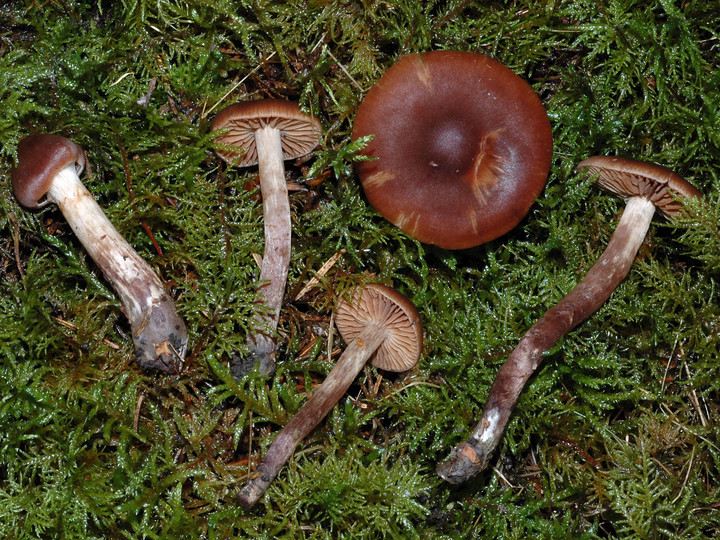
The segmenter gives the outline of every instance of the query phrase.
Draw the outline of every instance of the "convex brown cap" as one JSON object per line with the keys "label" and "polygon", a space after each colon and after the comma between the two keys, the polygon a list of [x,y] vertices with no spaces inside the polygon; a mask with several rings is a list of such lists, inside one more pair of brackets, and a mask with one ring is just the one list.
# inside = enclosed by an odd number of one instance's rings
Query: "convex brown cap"
{"label": "convex brown cap", "polygon": [[41,134],[24,137],[18,145],[18,166],[12,171],[11,180],[14,193],[19,203],[28,208],[38,208],[45,205],[48,201],[42,201],[56,175],[64,168],[72,163],[76,163],[76,171],[79,175],[85,167],[85,153],[81,147],[67,138],[53,134]]}
{"label": "convex brown cap", "polygon": [[420,241],[451,249],[468,248],[494,239],[515,227],[526,214],[546,183],[552,154],[552,133],[547,115],[539,99],[527,83],[504,65],[482,54],[452,51],[435,51],[404,56],[388,70],[368,93],[357,112],[352,139],[374,134],[362,153],[377,160],[357,162],[356,167],[369,202],[384,217]]}
{"label": "convex brown cap", "polygon": [[631,197],[638,196],[646,198],[655,204],[659,212],[668,218],[676,217],[683,207],[682,198],[702,197],[701,192],[676,173],[666,167],[653,163],[640,161],[624,157],[604,156],[594,156],[581,161],[577,167],[578,171],[587,169],[591,174],[597,174],[596,182],[603,188],[626,199]]}
{"label": "convex brown cap", "polygon": [[211,130],[229,130],[215,139],[220,144],[237,148],[237,150],[216,149],[217,154],[227,162],[240,167],[252,166],[258,163],[258,155],[255,143],[255,131],[268,125],[280,129],[284,159],[294,159],[310,153],[318,144],[322,132],[319,120],[302,112],[295,103],[271,99],[234,104],[224,109],[213,119]]}
{"label": "convex brown cap", "polygon": [[336,324],[345,342],[350,343],[355,339],[371,324],[380,324],[386,329],[388,336],[371,358],[372,364],[381,369],[398,372],[408,370],[418,362],[422,349],[422,327],[417,310],[410,300],[393,288],[372,282],[355,294],[351,300],[339,304],[336,316]]}

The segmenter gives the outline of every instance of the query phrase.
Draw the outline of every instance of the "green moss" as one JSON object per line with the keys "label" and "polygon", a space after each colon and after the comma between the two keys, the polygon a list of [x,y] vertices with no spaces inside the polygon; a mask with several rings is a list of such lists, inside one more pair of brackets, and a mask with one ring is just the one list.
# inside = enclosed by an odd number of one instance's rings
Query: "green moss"
{"label": "green moss", "polygon": [[[121,2],[17,2],[0,8],[0,380],[0,532],[3,537],[285,537],[290,538],[383,537],[709,537],[718,534],[720,356],[718,352],[720,251],[718,188],[720,85],[720,2],[655,0],[443,2],[166,0]],[[461,49],[491,54],[530,82],[546,106],[554,130],[554,161],[546,189],[520,226],[502,238],[471,250],[450,252],[417,243],[369,208],[353,170],[361,144],[349,142],[354,112],[368,89],[401,54],[434,49]],[[573,171],[580,159],[604,152],[660,162],[676,170],[708,195],[672,224],[657,219],[630,275],[602,308],[550,353],[523,393],[492,468],[465,486],[451,488],[434,475],[434,468],[475,424],[497,369],[530,325],[575,285],[604,249],[623,206]],[[84,180],[114,224],[169,285],[191,336],[188,367],[179,377],[142,373],[133,362],[129,329],[117,298],[54,207],[29,213],[14,201],[9,180],[19,139],[33,132],[61,132],[86,148],[93,175]],[[294,239],[289,285],[279,327],[282,346],[277,375],[233,381],[227,366],[232,355],[244,352],[247,323],[257,306],[255,254],[263,252],[262,214],[253,169],[230,169],[215,156],[208,125],[216,112],[232,102],[265,97],[296,100],[323,123],[323,144],[306,162],[288,163],[288,176],[300,188],[291,194]],[[329,417],[303,442],[257,509],[242,511],[233,495],[277,432],[327,374],[343,342],[330,326],[333,306],[344,292],[369,278],[395,285],[419,306],[425,327],[425,355],[410,374],[392,375],[367,367]],[[302,287],[334,256],[336,262],[313,289],[296,298]]]}

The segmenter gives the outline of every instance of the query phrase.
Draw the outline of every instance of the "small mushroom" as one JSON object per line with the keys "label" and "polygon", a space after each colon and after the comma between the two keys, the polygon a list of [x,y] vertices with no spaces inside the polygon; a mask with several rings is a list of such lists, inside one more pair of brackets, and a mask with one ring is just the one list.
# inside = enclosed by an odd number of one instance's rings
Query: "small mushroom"
{"label": "small mushroom", "polygon": [[176,373],[182,367],[188,339],[186,329],[161,281],[151,268],[116,230],[79,178],[85,166],[86,156],[81,147],[64,137],[51,134],[26,136],[18,145],[18,164],[12,173],[12,185],[17,201],[29,208],[39,208],[51,203],[56,203],[75,234],[119,296],[130,323],[138,364],[145,369],[153,368],[169,373]]}
{"label": "small mushroom", "polygon": [[357,162],[356,168],[369,203],[384,217],[418,240],[448,249],[469,248],[497,238],[515,227],[526,214],[546,184],[552,155],[552,135],[547,115],[538,97],[525,81],[502,64],[482,54],[452,51],[434,51],[404,56],[388,70],[368,93],[359,107],[355,118],[352,139],[374,135],[361,153],[377,159]]}
{"label": "small mushroom", "polygon": [[702,197],[700,192],[677,174],[662,166],[620,157],[595,156],[581,162],[577,168],[597,175],[596,180],[601,187],[628,200],[626,208],[603,254],[576,287],[529,329],[498,372],[491,388],[481,419],[468,440],[453,449],[447,461],[438,467],[437,473],[448,482],[457,484],[467,480],[485,468],[502,435],[524,385],[540,364],[543,354],[554,347],[568,332],[585,320],[604,303],[629,272],[656,210],[668,218],[676,217],[683,208],[682,198]]}
{"label": "small mushroom", "polygon": [[292,454],[296,445],[314,429],[340,399],[369,358],[377,368],[392,371],[405,371],[414,366],[419,359],[422,347],[422,327],[417,310],[409,299],[390,287],[379,284],[368,284],[349,301],[341,302],[337,309],[336,324],[343,338],[349,344],[323,383],[314,391],[309,399],[280,432],[270,446],[265,456],[237,497],[240,503],[245,509],[253,506],[265,492]]}
{"label": "small mushroom", "polygon": [[[283,161],[300,157],[309,153],[318,145],[321,134],[321,126],[318,120],[303,113],[295,103],[269,99],[232,105],[224,109],[213,119],[212,130],[226,130],[215,140],[226,148],[216,150],[220,157],[231,165],[246,167],[258,164],[259,168],[260,188],[263,201],[265,247],[259,279],[261,283],[259,289],[264,300],[263,312],[256,315],[247,336],[250,356],[245,359],[234,357],[232,363],[232,373],[237,380],[257,365],[260,373],[269,374],[274,371],[276,351],[275,334],[288,274],[291,245],[291,215]],[[237,150],[227,150],[234,146]]]}

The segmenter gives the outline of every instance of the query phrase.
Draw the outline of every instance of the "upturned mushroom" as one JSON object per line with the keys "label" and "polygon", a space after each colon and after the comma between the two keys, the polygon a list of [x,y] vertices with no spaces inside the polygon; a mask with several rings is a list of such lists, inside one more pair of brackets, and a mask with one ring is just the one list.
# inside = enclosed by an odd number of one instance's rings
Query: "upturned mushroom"
{"label": "upturned mushroom", "polygon": [[422,327],[417,310],[407,298],[393,288],[379,284],[368,284],[350,299],[339,304],[336,316],[336,325],[348,346],[323,383],[314,391],[309,399],[280,432],[270,446],[265,456],[246,484],[239,493],[238,500],[243,507],[249,508],[259,500],[293,452],[295,447],[317,426],[345,393],[369,358],[377,368],[398,372],[408,370],[418,362],[422,348]]}
{"label": "upturned mushroom", "polygon": [[683,199],[702,196],[700,192],[677,174],[660,165],[619,157],[595,156],[581,162],[577,168],[596,175],[596,181],[603,188],[627,200],[627,205],[605,251],[576,287],[529,329],[498,372],[491,388],[481,419],[468,440],[453,449],[447,461],[438,467],[437,474],[450,483],[462,483],[483,470],[500,440],[511,414],[527,381],[542,361],[542,355],[556,345],[564,335],[586,319],[604,303],[629,272],[656,210],[669,219],[682,212]]}
{"label": "upturned mushroom", "polygon": [[298,158],[311,152],[318,145],[321,134],[321,126],[319,120],[304,113],[294,103],[270,99],[232,105],[224,109],[213,119],[212,130],[225,130],[214,140],[224,146],[215,151],[228,164],[240,167],[249,167],[258,163],[261,195],[263,203],[265,246],[259,279],[261,284],[259,290],[264,301],[262,311],[257,314],[248,332],[247,341],[250,352],[249,358],[233,357],[231,370],[237,380],[256,366],[261,374],[269,374],[274,371],[277,345],[274,337],[286,284],[291,250],[291,217],[283,161]]}
{"label": "upturned mushroom", "polygon": [[12,174],[12,185],[17,201],[29,208],[39,208],[51,203],[56,203],[77,237],[122,301],[125,314],[129,320],[138,364],[145,369],[153,368],[168,373],[177,373],[183,365],[188,340],[185,324],[177,313],[173,302],[159,278],[155,273],[113,226],[79,178],[85,166],[86,158],[82,148],[67,138],[51,134],[26,136],[18,145],[18,163]]}
{"label": "upturned mushroom", "polygon": [[375,159],[356,163],[356,169],[369,203],[385,218],[420,241],[448,249],[469,248],[497,238],[515,227],[527,213],[547,181],[552,151],[552,135],[547,115],[538,97],[525,81],[502,64],[482,54],[453,51],[435,51],[404,56],[390,67],[365,97],[357,111],[352,139],[373,135],[361,153]]}

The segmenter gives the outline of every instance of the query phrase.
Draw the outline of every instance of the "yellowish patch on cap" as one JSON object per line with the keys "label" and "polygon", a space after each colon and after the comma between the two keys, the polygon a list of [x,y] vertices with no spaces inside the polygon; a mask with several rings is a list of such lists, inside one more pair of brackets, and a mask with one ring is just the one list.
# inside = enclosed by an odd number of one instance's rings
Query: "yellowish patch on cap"
{"label": "yellowish patch on cap", "polygon": [[492,145],[503,130],[502,128],[485,135],[480,141],[478,151],[474,164],[474,173],[470,179],[470,186],[474,196],[480,205],[485,205],[489,191],[498,181],[499,178],[504,172],[503,166],[505,159],[493,152]]}
{"label": "yellowish patch on cap", "polygon": [[420,220],[420,216],[416,213],[412,213],[408,214],[404,213],[400,213],[394,221],[395,225],[412,236],[417,236],[417,231],[419,228]]}
{"label": "yellowish patch on cap", "polygon": [[417,56],[415,59],[415,72],[420,83],[430,92],[432,92],[432,74],[429,68],[423,61],[421,56]]}
{"label": "yellowish patch on cap", "polygon": [[469,210],[467,214],[468,220],[471,224],[473,232],[476,234],[478,233],[478,218],[477,213],[473,210]]}
{"label": "yellowish patch on cap", "polygon": [[379,188],[387,182],[395,179],[396,175],[392,172],[388,171],[379,171],[368,176],[362,181],[363,185],[366,189],[371,188]]}

